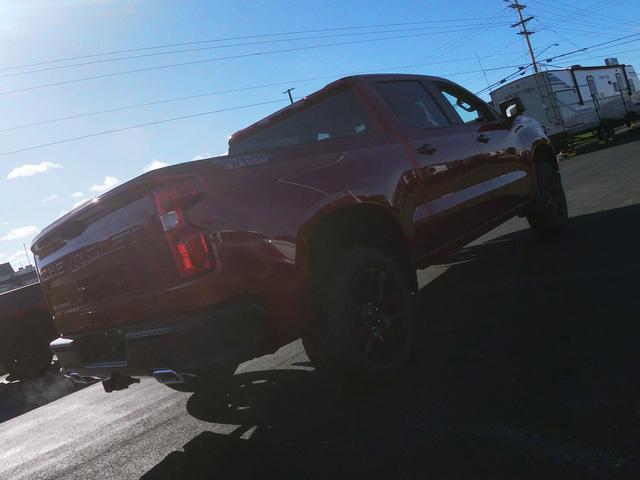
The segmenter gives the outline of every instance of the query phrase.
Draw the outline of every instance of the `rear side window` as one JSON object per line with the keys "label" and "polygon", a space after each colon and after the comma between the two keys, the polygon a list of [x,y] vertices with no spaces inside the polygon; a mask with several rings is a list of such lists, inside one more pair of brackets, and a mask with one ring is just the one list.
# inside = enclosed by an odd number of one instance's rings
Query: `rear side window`
{"label": "rear side window", "polygon": [[352,90],[347,90],[302,108],[280,119],[276,119],[264,127],[260,127],[238,142],[231,141],[229,148],[229,154],[237,154],[266,149],[302,144],[316,143],[341,138],[363,135],[372,130],[372,124],[368,116],[360,104]]}
{"label": "rear side window", "polygon": [[377,87],[386,101],[400,120],[407,125],[415,128],[428,129],[451,126],[449,122],[442,111],[433,98],[421,83],[417,81],[395,81],[393,82],[381,82],[377,84]]}

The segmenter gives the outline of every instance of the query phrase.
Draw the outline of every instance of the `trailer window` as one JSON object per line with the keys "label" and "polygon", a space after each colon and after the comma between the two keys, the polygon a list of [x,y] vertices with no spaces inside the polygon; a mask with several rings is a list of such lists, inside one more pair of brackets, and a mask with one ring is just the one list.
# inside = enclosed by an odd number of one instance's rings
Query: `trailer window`
{"label": "trailer window", "polygon": [[258,127],[252,132],[235,142],[231,138],[229,148],[229,154],[236,154],[279,147],[303,144],[323,142],[335,139],[363,135],[372,131],[372,123],[353,92],[349,89],[295,110],[282,118],[275,117],[273,121],[263,127]]}
{"label": "trailer window", "polygon": [[598,95],[598,93],[594,78],[593,76],[588,76],[586,77],[592,98],[596,98]]}
{"label": "trailer window", "polygon": [[629,78],[628,80],[630,92],[633,93],[636,91],[636,88],[634,83],[632,79]]}

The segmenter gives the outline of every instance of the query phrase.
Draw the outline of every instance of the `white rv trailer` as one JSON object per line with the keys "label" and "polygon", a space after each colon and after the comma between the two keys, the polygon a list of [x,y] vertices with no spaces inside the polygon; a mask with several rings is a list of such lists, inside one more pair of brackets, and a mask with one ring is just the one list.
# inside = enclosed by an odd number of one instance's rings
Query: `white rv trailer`
{"label": "white rv trailer", "polygon": [[502,86],[490,93],[494,105],[501,110],[515,97],[520,98],[526,110],[526,114],[534,118],[544,126],[548,135],[558,150],[564,149],[571,144],[572,137],[585,132],[594,131],[605,140],[613,136],[615,127],[632,121],[640,117],[640,79],[631,65],[612,65],[588,67],[576,66],[562,70],[550,70],[526,76]]}

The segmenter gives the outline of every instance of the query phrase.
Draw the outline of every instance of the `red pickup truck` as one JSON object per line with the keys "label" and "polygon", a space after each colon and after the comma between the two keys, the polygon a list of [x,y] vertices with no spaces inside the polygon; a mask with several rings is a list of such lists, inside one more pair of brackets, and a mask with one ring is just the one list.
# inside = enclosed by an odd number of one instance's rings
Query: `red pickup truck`
{"label": "red pickup truck", "polygon": [[522,104],[516,97],[503,115],[469,92],[444,78],[388,74],[345,77],[230,136],[228,155],[159,169],[135,178],[70,213],[43,230],[32,245],[42,286],[61,336],[50,345],[67,375],[81,382],[87,377],[107,379],[106,390],[127,387],[132,377],[151,375],[175,389],[194,390],[231,376],[239,363],[270,352],[300,337],[316,369],[341,380],[369,385],[390,381],[405,368],[414,350],[416,271],[516,215],[526,216],[534,230],[547,235],[561,231],[567,223],[567,209],[556,156],[540,125],[522,114]]}
{"label": "red pickup truck", "polygon": [[19,288],[0,294],[0,369],[7,372],[15,379],[32,379],[42,374],[50,367],[52,360],[52,354],[49,348],[49,342],[58,336],[46,303],[38,283],[31,285]]}

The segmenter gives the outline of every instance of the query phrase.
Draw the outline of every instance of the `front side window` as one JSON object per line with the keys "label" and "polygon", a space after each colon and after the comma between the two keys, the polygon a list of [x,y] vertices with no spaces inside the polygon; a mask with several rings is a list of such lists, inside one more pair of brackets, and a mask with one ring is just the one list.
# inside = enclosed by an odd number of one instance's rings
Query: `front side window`
{"label": "front side window", "polygon": [[281,119],[276,118],[264,127],[257,127],[254,133],[250,133],[236,142],[232,138],[229,147],[229,155],[237,154],[280,147],[303,144],[324,142],[335,139],[363,135],[372,131],[372,123],[353,92],[349,89],[313,103],[285,116]]}
{"label": "front side window", "polygon": [[494,118],[486,104],[479,99],[471,96],[462,91],[458,91],[452,88],[448,85],[439,85],[440,90],[447,101],[454,109],[464,124],[466,123],[484,122],[494,120]]}
{"label": "front side window", "polygon": [[419,81],[393,81],[389,82],[378,82],[377,87],[383,97],[400,121],[409,126],[424,129],[430,129],[450,126],[449,122],[442,111],[433,98],[425,88]]}

